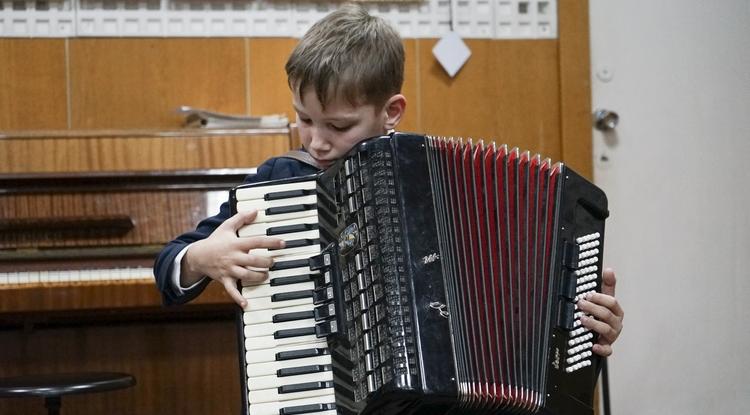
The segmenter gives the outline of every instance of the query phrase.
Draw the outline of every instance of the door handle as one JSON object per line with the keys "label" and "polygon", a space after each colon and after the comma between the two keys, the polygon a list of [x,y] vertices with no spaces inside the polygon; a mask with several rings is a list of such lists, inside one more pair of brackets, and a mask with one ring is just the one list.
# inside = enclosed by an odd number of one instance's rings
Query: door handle
{"label": "door handle", "polygon": [[614,111],[603,109],[596,109],[593,114],[593,118],[594,128],[600,131],[610,131],[615,129],[619,122],[619,115]]}

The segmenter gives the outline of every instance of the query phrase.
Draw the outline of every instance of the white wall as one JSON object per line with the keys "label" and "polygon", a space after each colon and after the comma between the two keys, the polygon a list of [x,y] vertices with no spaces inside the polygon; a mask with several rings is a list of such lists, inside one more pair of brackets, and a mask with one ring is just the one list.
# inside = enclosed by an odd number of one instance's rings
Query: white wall
{"label": "white wall", "polygon": [[590,0],[593,105],[618,111],[622,121],[613,135],[594,134],[595,180],[608,193],[612,215],[607,227],[605,261],[617,269],[618,297],[625,309],[625,328],[610,362],[613,414],[750,414],[750,162],[750,0],[683,0],[635,1]]}

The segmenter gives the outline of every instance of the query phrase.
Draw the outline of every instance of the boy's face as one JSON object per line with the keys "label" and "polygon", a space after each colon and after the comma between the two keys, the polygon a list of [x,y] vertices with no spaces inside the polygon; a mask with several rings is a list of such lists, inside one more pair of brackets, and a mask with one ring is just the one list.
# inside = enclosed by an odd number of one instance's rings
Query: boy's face
{"label": "boy's face", "polygon": [[301,99],[298,93],[294,93],[293,103],[297,116],[297,125],[301,142],[304,147],[317,161],[321,168],[326,168],[342,157],[355,145],[365,139],[386,133],[388,129],[392,128],[386,104],[383,108],[377,108],[370,104],[352,106],[347,100],[337,96],[328,103],[324,110],[316,94],[312,88],[307,88]]}

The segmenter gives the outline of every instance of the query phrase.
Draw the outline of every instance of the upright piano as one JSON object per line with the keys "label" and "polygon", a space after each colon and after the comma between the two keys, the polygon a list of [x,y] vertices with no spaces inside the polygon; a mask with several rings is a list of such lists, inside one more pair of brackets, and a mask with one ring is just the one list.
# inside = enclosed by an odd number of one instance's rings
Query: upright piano
{"label": "upright piano", "polygon": [[[0,376],[71,371],[120,371],[134,374],[138,382],[135,388],[104,394],[70,396],[65,403],[66,412],[86,414],[179,414],[239,413],[240,396],[234,304],[217,284],[210,284],[204,294],[187,306],[163,307],[152,273],[153,260],[164,244],[179,234],[194,228],[198,221],[217,212],[220,204],[227,200],[228,189],[240,183],[253,168],[236,165],[256,166],[269,156],[288,150],[290,144],[288,131],[253,131],[214,135],[198,132],[135,135],[97,134],[70,136],[22,135],[0,138],[0,153],[13,152],[18,160],[14,165],[5,164],[0,173]],[[0,400],[0,414],[31,413],[39,409],[40,401]],[[184,158],[169,156],[153,159],[154,148],[176,147],[176,155],[183,151]],[[220,155],[232,154],[248,146],[258,150],[224,164]],[[40,167],[36,148],[57,154]],[[79,167],[59,168],[71,158],[79,158]],[[143,158],[151,157],[152,169],[144,169]],[[205,159],[211,153],[216,160]]]}

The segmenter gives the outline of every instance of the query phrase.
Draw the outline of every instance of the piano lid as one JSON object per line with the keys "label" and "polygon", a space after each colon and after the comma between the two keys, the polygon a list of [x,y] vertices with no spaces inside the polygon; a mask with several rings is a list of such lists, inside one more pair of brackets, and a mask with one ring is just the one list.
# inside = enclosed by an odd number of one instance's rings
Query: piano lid
{"label": "piano lid", "polygon": [[194,228],[200,220],[218,213],[219,205],[228,199],[228,189],[244,180],[245,176],[255,169],[214,169],[210,170],[143,172],[120,172],[75,174],[14,174],[0,175],[0,259],[9,260],[8,250],[15,251],[33,250],[82,248],[162,246],[177,235]]}

